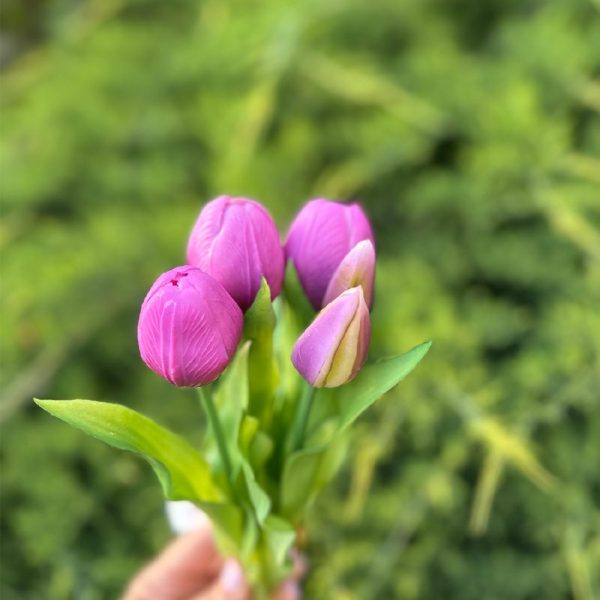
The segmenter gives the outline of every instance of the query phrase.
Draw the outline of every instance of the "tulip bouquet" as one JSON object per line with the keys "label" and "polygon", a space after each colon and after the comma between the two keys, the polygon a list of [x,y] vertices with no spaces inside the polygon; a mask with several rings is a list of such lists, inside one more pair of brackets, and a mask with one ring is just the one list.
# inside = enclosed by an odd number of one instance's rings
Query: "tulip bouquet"
{"label": "tulip bouquet", "polygon": [[37,404],[60,419],[113,446],[142,455],[158,475],[166,500],[190,500],[211,518],[222,551],[241,560],[258,599],[265,596],[288,574],[291,547],[298,544],[305,512],[321,488],[333,477],[343,457],[347,438],[344,433],[363,411],[406,376],[427,353],[429,342],[398,356],[363,367],[368,353],[375,268],[374,235],[361,207],[316,199],[305,205],[293,222],[283,248],[275,224],[265,208],[253,200],[223,196],[207,204],[200,213],[187,245],[187,265],[174,268],[158,277],[143,300],[138,326],[140,356],[150,369],[177,387],[195,388],[208,425],[200,448],[131,409],[115,404],[85,400],[36,400]]}

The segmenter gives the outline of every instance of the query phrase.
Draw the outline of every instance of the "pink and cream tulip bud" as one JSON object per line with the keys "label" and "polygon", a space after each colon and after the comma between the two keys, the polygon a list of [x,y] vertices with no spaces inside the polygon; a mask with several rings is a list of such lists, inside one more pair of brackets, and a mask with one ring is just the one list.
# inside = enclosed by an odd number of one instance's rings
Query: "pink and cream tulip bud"
{"label": "pink and cream tulip bud", "polygon": [[243,317],[241,310],[221,284],[207,274],[194,267],[182,266],[162,274],[151,287],[142,305],[138,325],[138,341],[141,357],[150,369],[173,384],[182,387],[195,387],[208,384],[216,379],[231,361],[242,335]]}
{"label": "pink and cream tulip bud", "polygon": [[[374,236],[369,222],[364,212],[358,204],[345,204],[319,199],[315,199],[306,204],[295,218],[290,228],[285,246],[287,258],[292,260],[297,271],[300,282],[314,308],[319,309],[332,299],[333,290],[339,290],[341,282],[347,278],[345,274],[348,270],[360,272],[370,279],[357,282],[363,286],[367,300],[370,305],[372,295],[374,271]],[[364,240],[370,240],[371,251],[363,246],[353,254],[349,256],[358,243]],[[356,263],[362,261],[371,261],[370,254],[373,250],[373,266],[365,265],[357,268]],[[337,275],[337,283],[331,282]],[[347,265],[341,266],[345,260]]]}
{"label": "pink and cream tulip bud", "polygon": [[292,362],[301,375],[314,387],[337,387],[353,379],[363,365],[367,356],[371,331],[369,311],[362,288],[358,286],[345,291],[325,307],[298,339],[292,351]]}
{"label": "pink and cream tulip bud", "polygon": [[375,250],[370,240],[363,240],[354,246],[343,259],[334,273],[329,283],[323,299],[323,304],[327,305],[346,290],[356,286],[362,287],[366,302],[369,308],[372,304],[373,290],[376,258],[375,254]]}
{"label": "pink and cream tulip bud", "polygon": [[248,309],[254,300],[264,276],[268,284],[273,299],[279,294],[282,285],[284,269],[284,254],[276,226],[266,209],[255,200],[222,196],[210,202],[202,209],[189,238],[187,249],[187,259],[189,264],[198,268],[214,277],[224,287],[243,310]]}

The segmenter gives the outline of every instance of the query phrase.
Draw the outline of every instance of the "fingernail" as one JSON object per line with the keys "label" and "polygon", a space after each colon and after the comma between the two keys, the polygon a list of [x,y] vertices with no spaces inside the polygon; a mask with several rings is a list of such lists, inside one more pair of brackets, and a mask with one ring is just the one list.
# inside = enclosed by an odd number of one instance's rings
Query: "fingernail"
{"label": "fingernail", "polygon": [[237,561],[229,559],[225,563],[221,572],[220,579],[220,584],[223,590],[224,591],[231,594],[239,591],[243,585],[244,577],[243,572],[240,565]]}
{"label": "fingernail", "polygon": [[303,578],[303,576],[307,573],[309,566],[308,560],[305,555],[298,551],[297,549],[293,548],[289,554],[293,564],[292,575],[293,578],[298,580]]}
{"label": "fingernail", "polygon": [[281,590],[281,598],[285,600],[300,600],[300,591],[299,587],[297,583],[292,581],[287,581],[282,585]]}
{"label": "fingernail", "polygon": [[192,531],[203,530],[210,531],[212,527],[209,517],[204,512],[191,502],[187,501],[166,501],[165,506],[168,521],[174,533],[181,534]]}

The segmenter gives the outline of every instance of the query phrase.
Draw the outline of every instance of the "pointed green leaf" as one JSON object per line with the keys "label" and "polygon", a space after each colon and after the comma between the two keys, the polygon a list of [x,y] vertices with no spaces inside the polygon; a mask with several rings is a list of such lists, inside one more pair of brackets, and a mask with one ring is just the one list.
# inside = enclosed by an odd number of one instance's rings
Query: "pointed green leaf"
{"label": "pointed green leaf", "polygon": [[267,546],[277,565],[283,565],[290,549],[296,538],[296,532],[290,523],[284,519],[273,515],[269,515],[266,520],[264,526],[264,533]]}
{"label": "pointed green leaf", "polygon": [[247,558],[253,555],[259,542],[260,535],[259,526],[253,511],[250,506],[245,506],[245,512],[244,527],[243,536],[240,544],[234,550],[232,554],[243,558]]}
{"label": "pointed green leaf", "polygon": [[204,502],[197,502],[198,506],[208,515],[215,527],[215,533],[220,547],[225,554],[235,554],[240,546],[244,538],[244,518],[242,510],[236,505],[229,503],[221,503],[217,504]]}
{"label": "pointed green leaf", "polygon": [[297,451],[289,456],[285,463],[281,485],[281,505],[278,512],[292,518],[307,505],[312,496],[312,488],[318,474],[319,465],[326,450],[326,445],[314,448]]}
{"label": "pointed green leaf", "polygon": [[281,502],[280,513],[294,521],[299,518],[309,503],[313,500],[315,496],[331,479],[336,472],[340,465],[346,450],[346,438],[339,435],[330,440],[327,444],[297,451],[290,455],[285,463],[281,485]]}
{"label": "pointed green leaf", "polygon": [[247,311],[244,318],[244,332],[246,339],[255,339],[264,333],[265,330],[272,331],[275,325],[275,316],[273,311],[270,288],[263,276],[259,290],[253,303]]}
{"label": "pointed green leaf", "polygon": [[148,418],[125,406],[109,403],[85,400],[34,400],[38,405],[51,414],[90,435],[114,447],[130,451],[140,455],[148,461],[157,475],[166,498],[173,500],[185,499],[194,501],[217,502],[223,499],[223,494],[214,481],[207,464],[201,456],[187,441]]}
{"label": "pointed green leaf", "polygon": [[259,428],[260,423],[257,418],[247,415],[245,415],[242,420],[240,431],[239,442],[241,452],[247,457],[250,453],[250,448]]}
{"label": "pointed green leaf", "polygon": [[226,410],[230,410],[239,413],[248,407],[248,388],[245,382],[248,377],[248,356],[251,343],[247,342],[240,347],[231,363],[221,378],[218,388],[214,395],[219,411]]}
{"label": "pointed green leaf", "polygon": [[254,472],[248,463],[245,460],[242,464],[242,469],[248,494],[257,519],[260,524],[263,523],[271,508],[271,501],[269,497],[256,480]]}
{"label": "pointed green leaf", "polygon": [[359,416],[379,398],[394,387],[412,371],[429,350],[432,342],[425,342],[399,356],[388,358],[364,367],[354,380],[347,384],[333,389],[319,389],[313,403],[317,404],[321,402],[332,403],[336,406],[339,416],[339,430],[342,431],[355,421]]}
{"label": "pointed green leaf", "polygon": [[[232,470],[231,478],[236,479],[241,465],[242,457],[240,450],[240,429],[245,409],[248,405],[248,358],[250,343],[247,342],[238,350],[232,362],[222,377],[219,386],[214,394],[213,398],[221,428],[223,432]],[[206,450],[218,464],[218,453],[216,447],[216,443],[209,423],[204,445]]]}
{"label": "pointed green leaf", "polygon": [[251,444],[249,450],[249,460],[251,465],[256,469],[262,468],[269,458],[272,456],[274,448],[274,443],[271,437],[267,434],[261,431],[258,431]]}
{"label": "pointed green leaf", "polygon": [[254,470],[261,469],[262,467],[272,454],[274,447],[273,441],[269,435],[259,429],[260,422],[254,417],[247,415],[243,417],[240,433],[240,448],[242,453],[247,459]]}
{"label": "pointed green leaf", "polygon": [[284,402],[294,398],[298,395],[304,382],[290,360],[291,351],[297,339],[302,331],[302,327],[298,318],[288,303],[277,297],[273,305],[276,316],[276,325],[273,340],[275,360],[278,368],[278,385],[276,395],[277,401]]}
{"label": "pointed green leaf", "polygon": [[281,484],[281,513],[292,519],[296,519],[315,495],[333,476],[337,470],[345,450],[345,438],[342,434],[368,407],[410,373],[427,352],[432,343],[428,342],[416,347],[400,356],[384,360],[364,368],[351,383],[332,389],[320,389],[316,391],[305,446],[302,450],[293,453],[286,459]]}
{"label": "pointed green leaf", "polygon": [[290,260],[285,271],[284,288],[285,296],[294,311],[299,318],[303,328],[314,319],[315,312],[306,295],[299,280],[297,271],[292,260]]}
{"label": "pointed green leaf", "polygon": [[270,401],[275,385],[275,367],[273,359],[273,333],[275,326],[275,316],[272,305],[270,288],[263,277],[261,286],[253,303],[246,313],[244,320],[244,337],[252,342],[249,355],[249,388],[250,396],[249,413],[259,418],[270,417],[264,413],[272,406]]}

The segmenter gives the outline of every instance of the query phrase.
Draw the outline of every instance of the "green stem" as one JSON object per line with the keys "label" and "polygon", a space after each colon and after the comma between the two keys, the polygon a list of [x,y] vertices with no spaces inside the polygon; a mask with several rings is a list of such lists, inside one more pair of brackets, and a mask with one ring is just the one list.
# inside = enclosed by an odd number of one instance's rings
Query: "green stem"
{"label": "green stem", "polygon": [[305,433],[309,418],[315,392],[315,388],[308,384],[307,384],[304,392],[299,402],[292,427],[290,438],[290,446],[289,451],[293,452],[294,451],[300,449],[304,441]]}
{"label": "green stem", "polygon": [[224,435],[218,415],[210,392],[199,386],[197,389],[201,404],[215,437],[219,453],[226,476],[228,482],[233,491],[232,472],[232,467]]}

